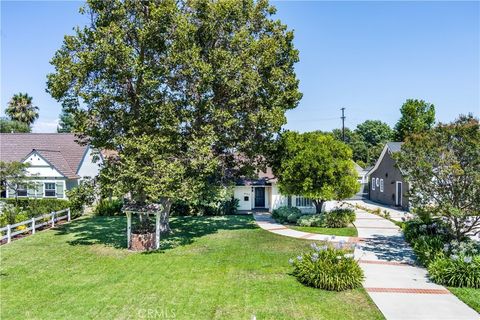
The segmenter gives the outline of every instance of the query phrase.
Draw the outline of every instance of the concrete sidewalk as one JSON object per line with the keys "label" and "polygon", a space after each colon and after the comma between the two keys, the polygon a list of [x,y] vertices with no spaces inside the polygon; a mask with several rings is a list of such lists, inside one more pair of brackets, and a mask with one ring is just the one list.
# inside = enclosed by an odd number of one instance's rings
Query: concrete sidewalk
{"label": "concrete sidewalk", "polygon": [[[405,241],[401,231],[394,223],[379,216],[357,209],[355,225],[358,231],[358,237],[348,237],[314,234],[290,229],[272,219],[269,213],[253,213],[256,223],[263,229],[276,234],[295,238],[322,241],[356,243],[355,256],[364,272],[365,278],[363,285],[365,289],[387,320],[480,320],[480,315],[461,301],[444,287],[431,282],[428,278],[426,269],[417,265],[413,251]],[[399,220],[405,213],[400,212],[392,212]],[[352,204],[358,203],[364,205],[364,201],[347,201]],[[368,203],[369,208],[375,209],[373,204]],[[338,206],[339,202],[331,205]]]}
{"label": "concrete sidewalk", "polygon": [[355,225],[358,231],[358,236],[364,239],[355,250],[355,254],[365,275],[364,286],[369,295],[387,319],[398,320],[422,319],[435,320],[480,320],[479,314],[465,304],[452,294],[444,287],[431,282],[428,278],[426,269],[416,265],[414,253],[405,241],[399,228],[390,221],[357,208]]}

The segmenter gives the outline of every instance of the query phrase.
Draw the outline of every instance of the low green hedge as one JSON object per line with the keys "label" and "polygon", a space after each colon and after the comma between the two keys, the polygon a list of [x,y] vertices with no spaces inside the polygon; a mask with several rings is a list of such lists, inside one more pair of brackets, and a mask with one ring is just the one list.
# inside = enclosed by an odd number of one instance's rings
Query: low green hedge
{"label": "low green hedge", "polygon": [[0,209],[0,226],[2,227],[8,224],[12,224],[27,220],[33,217],[38,216],[52,212],[62,210],[70,207],[70,203],[68,200],[60,199],[51,199],[39,198],[41,199],[25,198],[17,199],[17,203],[14,199],[9,198],[5,199],[0,199],[2,209]]}
{"label": "low green hedge", "polygon": [[288,222],[291,223],[297,223],[297,221],[302,215],[302,214],[301,210],[295,207],[289,207],[283,206],[276,209],[272,211],[272,216],[277,222],[282,223]]}
{"label": "low green hedge", "polygon": [[[40,198],[36,199],[32,198],[27,199],[23,198],[18,200],[18,206],[30,216],[36,216],[48,213],[65,209],[70,207],[70,201],[63,199],[50,199]],[[9,199],[0,199],[1,202],[3,202],[15,205],[16,204],[15,199],[7,198]]]}
{"label": "low green hedge", "polygon": [[331,228],[343,228],[348,226],[355,221],[356,216],[354,210],[345,208],[336,208],[324,214],[324,223],[326,227]]}

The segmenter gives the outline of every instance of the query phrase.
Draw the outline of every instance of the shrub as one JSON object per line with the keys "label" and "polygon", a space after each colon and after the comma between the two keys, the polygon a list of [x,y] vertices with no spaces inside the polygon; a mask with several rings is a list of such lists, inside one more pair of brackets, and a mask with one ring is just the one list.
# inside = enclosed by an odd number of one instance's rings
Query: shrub
{"label": "shrub", "polygon": [[[39,198],[17,199],[18,206],[15,208],[15,199],[6,198],[8,199],[1,199],[0,201],[2,204],[0,211],[0,226],[6,226],[7,224],[11,224],[23,221],[33,217],[43,215],[51,212],[69,208],[71,205],[70,201],[62,199],[49,199]],[[22,215],[17,218],[16,215]]]}
{"label": "shrub", "polygon": [[441,238],[445,242],[449,242],[454,239],[453,233],[451,229],[448,224],[438,219],[425,222],[419,219],[414,219],[407,221],[404,225],[404,235],[406,240],[411,243],[417,239],[422,236],[437,236]]}
{"label": "shrub", "polygon": [[282,223],[288,222],[291,223],[296,223],[298,219],[302,216],[302,212],[298,208],[294,207],[290,207],[282,206],[277,209],[273,210],[272,215],[272,216],[277,222]]}
{"label": "shrub", "polygon": [[79,185],[66,192],[69,198],[71,203],[71,211],[74,216],[83,214],[84,207],[92,205],[95,200],[95,190],[94,181],[90,179],[86,179],[81,181]]}
{"label": "shrub", "polygon": [[177,201],[172,204],[171,211],[171,216],[206,216],[225,215],[229,215],[236,214],[238,209],[239,203],[238,199],[234,198],[227,199],[223,199],[216,202],[202,203],[192,203],[184,201]]}
{"label": "shrub", "polygon": [[448,286],[459,287],[463,287],[480,288],[480,255],[473,256],[459,255],[453,255],[449,258],[445,257],[440,257],[436,259],[429,265],[428,270],[430,278],[436,283]]}
{"label": "shrub", "polygon": [[422,264],[426,266],[432,261],[440,255],[443,255],[444,242],[440,236],[430,236],[422,235],[417,238],[413,243],[413,248],[415,252],[417,257]]}
{"label": "shrub", "polygon": [[122,213],[121,208],[122,210],[123,202],[119,199],[102,199],[97,205],[94,210],[94,214],[100,216],[110,216],[121,215]]}
{"label": "shrub", "polygon": [[355,211],[351,209],[343,208],[337,208],[333,210],[324,214],[323,220],[326,227],[333,228],[341,228],[346,227],[355,221]]}
{"label": "shrub", "polygon": [[302,215],[297,221],[297,225],[301,226],[312,227],[321,227],[323,224],[323,216],[320,214],[310,214],[306,215]]}
{"label": "shrub", "polygon": [[297,279],[301,283],[308,286],[333,291],[341,291],[356,288],[361,286],[363,278],[363,273],[356,260],[354,260],[353,255],[346,250],[325,245],[320,247],[313,243],[312,250],[301,255],[294,259],[290,259],[290,263],[292,264],[294,269],[293,274]]}

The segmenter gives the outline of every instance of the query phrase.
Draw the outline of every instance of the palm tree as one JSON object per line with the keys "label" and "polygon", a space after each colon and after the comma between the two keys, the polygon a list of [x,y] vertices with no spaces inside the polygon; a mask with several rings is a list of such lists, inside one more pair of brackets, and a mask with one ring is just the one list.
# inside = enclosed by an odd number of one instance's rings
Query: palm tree
{"label": "palm tree", "polygon": [[33,98],[26,93],[18,93],[13,96],[9,102],[5,112],[12,120],[21,122],[31,126],[34,122],[39,116],[38,112],[39,108],[31,103]]}

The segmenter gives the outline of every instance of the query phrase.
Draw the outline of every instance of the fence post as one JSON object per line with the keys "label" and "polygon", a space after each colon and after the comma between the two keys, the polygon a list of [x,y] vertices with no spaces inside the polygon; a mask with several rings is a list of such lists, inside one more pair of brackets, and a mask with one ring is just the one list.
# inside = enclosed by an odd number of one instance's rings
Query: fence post
{"label": "fence post", "polygon": [[36,230],[35,229],[35,218],[34,216],[31,220],[32,226],[32,234],[35,234]]}
{"label": "fence post", "polygon": [[71,220],[71,211],[69,207],[67,210],[67,221],[70,222]]}
{"label": "fence post", "polygon": [[7,226],[7,243],[10,243],[11,241],[11,228],[9,223]]}
{"label": "fence post", "polygon": [[55,222],[54,217],[55,217],[55,213],[53,210],[51,213],[52,216],[51,225],[53,228],[55,226]]}

